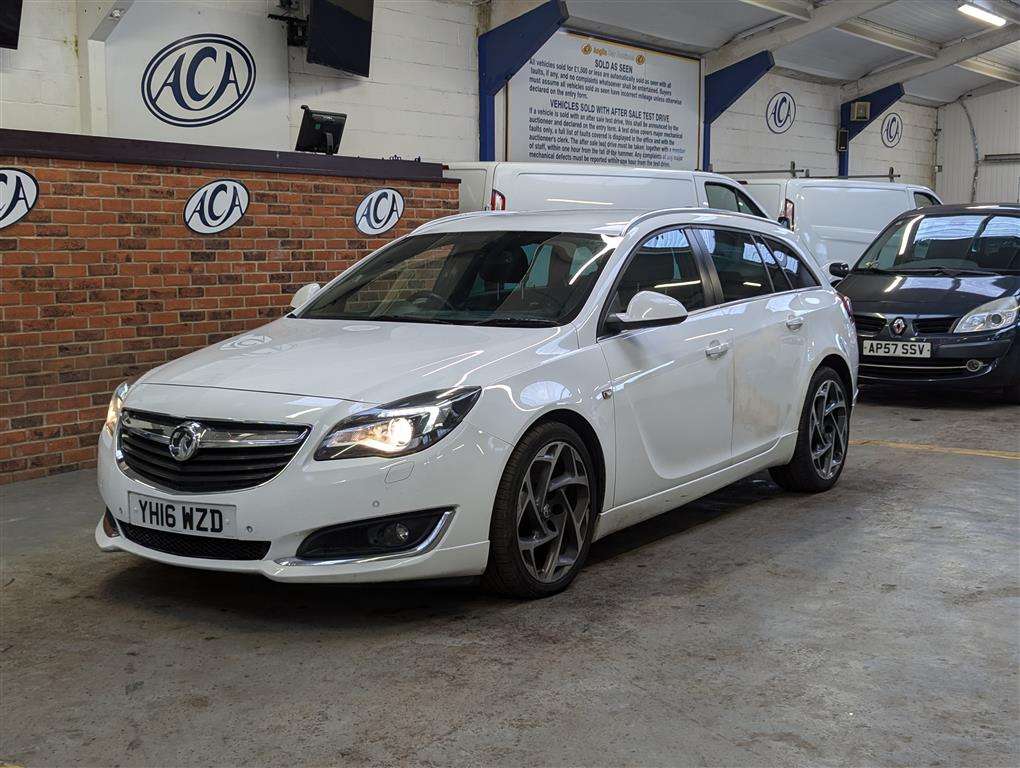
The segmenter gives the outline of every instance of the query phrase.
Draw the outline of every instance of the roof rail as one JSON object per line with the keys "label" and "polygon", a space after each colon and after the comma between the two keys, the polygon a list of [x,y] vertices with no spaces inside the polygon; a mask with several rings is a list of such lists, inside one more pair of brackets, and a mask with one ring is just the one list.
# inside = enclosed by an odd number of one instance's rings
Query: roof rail
{"label": "roof rail", "polygon": [[776,222],[769,218],[741,212],[707,207],[683,207],[677,208],[661,209],[640,214],[629,221],[624,232],[650,219],[665,215],[684,213],[708,213],[747,218],[759,222],[766,222],[781,226]]}
{"label": "roof rail", "polygon": [[426,230],[437,224],[446,222],[494,215],[498,216],[507,213],[506,211],[493,211],[487,210],[485,211],[478,211],[464,212],[434,219],[420,225],[408,234],[415,234]]}

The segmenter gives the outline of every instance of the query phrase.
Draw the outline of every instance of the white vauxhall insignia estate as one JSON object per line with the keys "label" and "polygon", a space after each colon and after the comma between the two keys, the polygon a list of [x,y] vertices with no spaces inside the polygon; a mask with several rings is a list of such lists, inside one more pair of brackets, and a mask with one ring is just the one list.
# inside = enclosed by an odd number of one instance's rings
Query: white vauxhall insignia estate
{"label": "white vauxhall insignia estate", "polygon": [[766,468],[783,488],[816,493],[834,486],[845,463],[857,368],[857,343],[848,308],[785,228],[757,217],[700,209],[650,212],[474,213],[433,221],[365,258],[322,289],[308,285],[295,295],[294,312],[259,329],[168,363],[116,389],[99,443],[99,487],[107,509],[94,532],[98,545],[175,565],[256,573],[281,581],[369,582],[481,575],[490,589],[535,598],[565,589],[583,565],[592,541]]}

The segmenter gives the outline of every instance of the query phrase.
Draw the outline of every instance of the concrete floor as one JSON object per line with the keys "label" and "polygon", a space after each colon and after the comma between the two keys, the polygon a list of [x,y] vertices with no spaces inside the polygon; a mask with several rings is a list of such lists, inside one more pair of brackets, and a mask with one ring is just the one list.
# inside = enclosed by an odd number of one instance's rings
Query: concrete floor
{"label": "concrete floor", "polygon": [[810,497],[782,493],[762,475],[594,545],[588,567],[567,593],[542,602],[510,603],[464,588],[361,588],[280,586],[266,580],[176,569],[95,550],[91,532],[101,506],[89,471],[2,488],[2,628],[0,632],[0,759],[26,765],[416,764],[421,765],[929,765],[1020,765],[1020,460],[924,448],[1018,452],[1020,409],[968,399],[919,402],[870,399],[855,414],[854,439],[915,444],[910,449],[876,442],[854,445],[842,482],[829,494]]}

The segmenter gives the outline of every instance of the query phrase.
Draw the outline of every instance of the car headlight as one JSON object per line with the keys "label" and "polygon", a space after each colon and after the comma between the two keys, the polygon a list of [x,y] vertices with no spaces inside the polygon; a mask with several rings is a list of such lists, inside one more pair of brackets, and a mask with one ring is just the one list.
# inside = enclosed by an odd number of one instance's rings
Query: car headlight
{"label": "car headlight", "polygon": [[481,392],[481,388],[471,387],[428,392],[402,401],[376,407],[356,414],[336,424],[322,440],[314,455],[315,460],[329,460],[370,456],[396,457],[420,451],[443,438],[459,424],[477,400]]}
{"label": "car headlight", "polygon": [[126,380],[116,388],[109,403],[104,429],[112,436],[115,435],[121,412],[123,408],[124,399],[130,387],[130,383]]}
{"label": "car headlight", "polygon": [[954,327],[953,332],[958,333],[970,333],[997,330],[1010,326],[1017,322],[1018,310],[1018,298],[1010,296],[995,300],[982,305],[974,309],[961,318]]}

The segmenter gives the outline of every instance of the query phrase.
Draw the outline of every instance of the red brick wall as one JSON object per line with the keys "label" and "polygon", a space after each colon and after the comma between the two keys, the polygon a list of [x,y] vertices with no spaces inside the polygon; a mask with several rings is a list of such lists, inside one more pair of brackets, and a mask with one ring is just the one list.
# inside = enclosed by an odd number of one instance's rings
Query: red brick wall
{"label": "red brick wall", "polygon": [[[406,181],[86,162],[0,156],[0,165],[31,172],[39,182],[39,201],[26,218],[0,232],[0,484],[94,465],[96,442],[111,392],[124,379],[209,344],[260,325],[285,313],[293,292],[308,281],[324,282],[375,248],[424,221],[457,211],[457,186],[439,181]],[[218,235],[197,235],[183,225],[183,207],[191,193],[214,178],[235,178],[247,185],[252,199],[242,221]],[[355,207],[368,192],[386,186],[398,189],[405,197],[405,212],[397,227],[380,238],[365,238],[353,225]]]}

